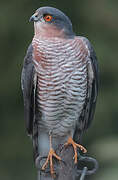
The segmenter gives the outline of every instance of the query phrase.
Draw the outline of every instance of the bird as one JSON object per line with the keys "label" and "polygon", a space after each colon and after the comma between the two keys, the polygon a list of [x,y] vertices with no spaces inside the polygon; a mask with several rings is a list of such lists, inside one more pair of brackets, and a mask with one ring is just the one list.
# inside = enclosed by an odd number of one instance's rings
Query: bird
{"label": "bird", "polygon": [[79,143],[83,134],[89,127],[94,116],[98,93],[99,69],[96,54],[92,45],[86,37],[76,35],[73,30],[73,27],[70,19],[60,10],[56,8],[47,6],[38,8],[30,18],[30,21],[33,21],[34,25],[34,36],[25,56],[21,76],[21,84],[23,93],[24,105],[24,110],[27,133],[32,138],[34,153],[34,159],[36,160],[38,156],[47,156],[46,162],[42,165],[42,170],[45,170],[48,164],[50,164],[50,173],[54,175],[53,158],[54,157],[61,162],[61,157],[54,151],[61,143],[65,146],[72,145],[74,150],[74,163],[76,164],[78,159],[77,151],[78,147],[84,154],[88,151]]}

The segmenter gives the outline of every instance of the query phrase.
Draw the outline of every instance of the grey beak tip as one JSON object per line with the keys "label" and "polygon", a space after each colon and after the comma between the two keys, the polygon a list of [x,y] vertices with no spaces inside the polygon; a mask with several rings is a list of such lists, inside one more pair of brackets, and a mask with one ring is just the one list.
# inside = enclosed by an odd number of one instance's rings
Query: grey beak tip
{"label": "grey beak tip", "polygon": [[29,20],[29,22],[33,21],[34,18],[31,16]]}
{"label": "grey beak tip", "polygon": [[29,20],[30,23],[32,21],[37,22],[38,21],[38,17],[37,17],[34,15],[32,15]]}

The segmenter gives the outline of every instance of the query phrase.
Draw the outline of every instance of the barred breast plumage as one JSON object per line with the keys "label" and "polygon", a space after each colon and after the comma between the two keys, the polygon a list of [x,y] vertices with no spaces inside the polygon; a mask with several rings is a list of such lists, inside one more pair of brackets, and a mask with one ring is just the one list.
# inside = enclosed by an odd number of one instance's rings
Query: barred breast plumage
{"label": "barred breast plumage", "polygon": [[82,110],[85,100],[87,92],[87,67],[86,67],[88,59],[88,51],[82,41],[78,36],[73,39],[64,39],[53,37],[55,38],[45,38],[35,36],[32,42],[33,48],[33,56],[35,69],[37,76],[37,103],[38,111],[37,120],[40,113],[42,117],[38,121],[39,127],[43,128],[49,132],[51,130],[53,131],[53,135],[62,135],[62,136],[74,128]]}

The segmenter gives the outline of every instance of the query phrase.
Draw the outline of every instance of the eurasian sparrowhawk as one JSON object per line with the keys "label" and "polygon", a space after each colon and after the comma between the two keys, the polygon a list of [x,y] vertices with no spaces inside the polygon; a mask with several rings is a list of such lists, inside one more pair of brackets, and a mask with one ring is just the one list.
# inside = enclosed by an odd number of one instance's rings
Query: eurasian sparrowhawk
{"label": "eurasian sparrowhawk", "polygon": [[[66,144],[64,145],[72,144],[75,152],[75,164],[77,161],[77,157],[76,148],[79,147],[83,152],[87,152],[85,148],[78,144],[82,133],[88,128],[94,115],[98,90],[98,68],[96,55],[89,41],[84,37],[76,36],[73,31],[70,19],[62,12],[56,8],[48,7],[40,7],[29,20],[34,21],[34,36],[25,56],[22,74],[22,88],[24,100],[26,126],[28,134],[32,136],[34,151],[34,156],[35,160],[39,156],[48,156],[48,158],[42,169],[46,167],[48,160],[52,161],[52,155],[61,161],[61,158],[55,153],[55,149],[61,144]],[[54,174],[53,167],[51,168],[51,173]]]}

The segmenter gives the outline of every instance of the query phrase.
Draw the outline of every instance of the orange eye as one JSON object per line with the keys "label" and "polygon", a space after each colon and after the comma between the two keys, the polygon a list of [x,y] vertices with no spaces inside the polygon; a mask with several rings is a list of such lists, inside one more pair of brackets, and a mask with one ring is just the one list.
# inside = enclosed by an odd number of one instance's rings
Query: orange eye
{"label": "orange eye", "polygon": [[45,15],[44,17],[45,21],[50,22],[51,21],[53,17],[50,15]]}

